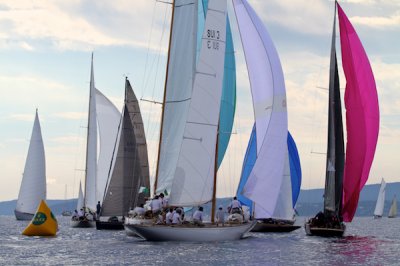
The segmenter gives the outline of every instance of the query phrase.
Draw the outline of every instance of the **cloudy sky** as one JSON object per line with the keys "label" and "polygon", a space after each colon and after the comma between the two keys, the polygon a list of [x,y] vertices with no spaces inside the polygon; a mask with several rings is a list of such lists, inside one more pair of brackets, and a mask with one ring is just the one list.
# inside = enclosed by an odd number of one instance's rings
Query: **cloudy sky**
{"label": "cloudy sky", "polygon": [[[67,186],[67,198],[76,197],[79,180],[83,179],[85,148],[85,130],[88,104],[90,61],[90,54],[94,50],[95,85],[121,109],[124,90],[124,77],[128,75],[138,98],[160,102],[164,83],[171,6],[154,0],[119,0],[109,1],[69,0],[22,0],[14,1],[0,0],[0,200],[11,200],[17,197],[24,167],[36,107],[39,111],[46,154],[48,199],[63,198]],[[289,116],[289,127],[298,145],[303,171],[303,188],[323,187],[324,182],[325,155],[318,154],[326,152],[327,102],[327,86],[331,31],[333,19],[333,1],[325,0],[249,0],[267,27],[280,55],[286,81]],[[400,182],[400,139],[400,0],[344,0],[340,3],[358,32],[370,59],[377,83],[381,115],[380,134],[375,158],[368,183],[378,183],[383,176],[387,182]],[[219,176],[219,196],[234,195],[239,177],[243,158],[253,121],[250,92],[243,55],[230,1],[228,0],[237,57],[237,79],[238,85],[237,114],[230,146]],[[161,106],[141,100],[141,105],[149,147],[149,158],[152,175],[155,168]],[[346,86],[342,72],[341,87]]]}

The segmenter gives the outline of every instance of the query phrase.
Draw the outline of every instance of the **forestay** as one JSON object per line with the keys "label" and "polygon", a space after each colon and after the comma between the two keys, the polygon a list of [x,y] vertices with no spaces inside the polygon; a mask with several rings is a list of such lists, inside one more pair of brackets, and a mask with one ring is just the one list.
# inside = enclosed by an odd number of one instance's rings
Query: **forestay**
{"label": "forestay", "polygon": [[179,206],[193,206],[202,204],[212,199],[216,151],[216,145],[222,88],[222,83],[224,68],[225,45],[226,35],[226,1],[213,1],[209,3],[203,36],[202,46],[196,71],[191,101],[189,111],[187,115],[185,128],[177,166],[175,173],[170,196],[170,205]]}
{"label": "forestay", "polygon": [[246,60],[249,75],[252,94],[256,125],[257,147],[257,160],[244,188],[244,195],[256,203],[263,211],[263,216],[260,217],[256,214],[255,218],[263,218],[272,217],[278,200],[279,188],[281,187],[283,174],[287,151],[286,139],[288,130],[287,125],[286,96],[283,73],[277,52],[267,31],[262,22],[253,10],[245,0],[233,0],[237,20]]}

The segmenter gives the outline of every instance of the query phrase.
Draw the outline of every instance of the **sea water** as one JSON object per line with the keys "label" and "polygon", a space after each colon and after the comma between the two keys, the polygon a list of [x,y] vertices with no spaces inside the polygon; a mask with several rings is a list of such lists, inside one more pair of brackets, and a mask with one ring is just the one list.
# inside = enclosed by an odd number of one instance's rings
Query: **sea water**
{"label": "sea water", "polygon": [[[347,225],[347,230],[344,238],[326,238],[306,236],[303,227],[291,233],[249,233],[246,238],[238,241],[203,243],[165,242],[147,242],[134,237],[127,237],[124,231],[99,231],[94,228],[84,229],[69,227],[69,217],[57,217],[59,222],[59,230],[56,237],[28,237],[20,234],[29,222],[18,221],[12,216],[0,216],[0,265],[7,265],[179,265],[400,265],[400,218],[388,219],[389,218],[375,219],[369,217],[357,218],[352,223]],[[303,223],[305,219],[300,217],[296,220],[299,225]]]}

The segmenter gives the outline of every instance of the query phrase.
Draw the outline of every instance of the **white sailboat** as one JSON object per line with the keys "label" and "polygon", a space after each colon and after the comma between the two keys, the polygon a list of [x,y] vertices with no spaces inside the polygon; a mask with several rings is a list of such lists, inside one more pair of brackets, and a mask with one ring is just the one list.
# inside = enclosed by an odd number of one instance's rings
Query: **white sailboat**
{"label": "white sailboat", "polygon": [[[220,107],[224,66],[226,31],[226,0],[211,0],[208,5],[207,13],[198,63],[194,76],[193,87],[190,80],[186,80],[186,90],[189,97],[186,101],[186,106],[178,106],[182,108],[188,107],[187,112],[180,113],[183,117],[182,135],[178,133],[177,142],[181,143],[176,154],[176,165],[172,164],[172,173],[167,179],[163,161],[169,158],[164,156],[162,146],[169,143],[160,144],[161,148],[156,186],[156,192],[170,191],[169,205],[174,206],[190,207],[197,206],[212,201],[215,210],[217,158],[217,146]],[[127,231],[134,231],[144,239],[152,241],[221,241],[239,239],[254,226],[254,223],[245,223],[243,224],[234,224],[223,227],[218,227],[213,224],[207,224],[203,227],[189,225],[175,226],[134,224],[126,224]],[[183,11],[182,1],[174,1],[174,10]],[[186,8],[193,8],[193,14],[196,15],[197,1],[193,4],[186,3]],[[162,127],[168,122],[163,115]],[[173,20],[174,26],[177,21]],[[171,49],[169,58],[171,59]],[[214,215],[212,211],[212,220]]]}
{"label": "white sailboat", "polygon": [[388,218],[396,218],[397,216],[397,200],[395,195],[392,201],[388,216]]}
{"label": "white sailboat", "polygon": [[16,207],[14,211],[17,220],[32,220],[37,208],[41,201],[46,199],[46,177],[45,154],[37,108],[28,152],[18,198]]}
{"label": "white sailboat", "polygon": [[[100,91],[95,88],[93,64],[93,55],[92,53],[91,66],[90,89],[87,134],[86,156],[85,177],[85,182],[83,198],[83,208],[86,213],[95,213],[97,202],[102,200],[107,181],[108,174],[115,140],[117,133],[119,118],[120,114],[116,108]],[[82,221],[77,221],[71,220],[71,227],[90,227],[94,226],[94,220],[90,218]],[[94,215],[88,215],[88,217],[92,217]],[[98,146],[100,150],[98,154]],[[97,139],[99,135],[100,140]]]}
{"label": "white sailboat", "polygon": [[380,218],[382,218],[383,213],[384,209],[385,195],[386,187],[386,183],[383,177],[381,183],[377,200],[374,212],[374,217],[375,219]]}

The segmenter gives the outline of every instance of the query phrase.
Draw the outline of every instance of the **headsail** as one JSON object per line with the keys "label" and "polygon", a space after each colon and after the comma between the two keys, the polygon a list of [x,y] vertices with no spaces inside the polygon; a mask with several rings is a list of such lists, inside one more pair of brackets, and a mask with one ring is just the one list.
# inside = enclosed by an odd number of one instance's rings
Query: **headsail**
{"label": "headsail", "polygon": [[285,87],[283,73],[278,54],[269,35],[262,22],[253,10],[245,0],[233,0],[235,11],[248,69],[252,94],[256,125],[257,151],[257,160],[244,188],[244,195],[254,201],[257,206],[263,210],[263,216],[258,217],[256,213],[256,218],[263,218],[272,217],[277,202],[282,180],[287,151],[287,133],[288,129],[287,122],[286,97]]}
{"label": "headsail", "polygon": [[36,110],[34,123],[29,146],[28,153],[26,161],[18,198],[16,207],[16,211],[23,213],[34,214],[40,202],[46,199],[46,175],[45,154],[41,131],[41,128],[37,110]]}
{"label": "headsail", "polygon": [[108,176],[110,169],[110,161],[112,161],[113,152],[118,131],[118,126],[120,119],[121,114],[112,102],[98,90],[95,88],[96,96],[96,107],[97,119],[99,134],[99,152],[97,164],[96,191],[96,202],[103,199],[105,189],[107,184]]}
{"label": "headsail", "polygon": [[353,27],[338,3],[337,5],[339,18],[342,56],[342,63],[347,82],[345,96],[347,133],[346,162],[344,171],[343,198],[343,215],[344,221],[348,222],[352,221],[357,207],[360,191],[367,181],[374,156],[379,132],[379,107],[376,86],[372,70],[368,58],[362,45]]}
{"label": "headsail", "polygon": [[385,198],[386,184],[386,183],[383,178],[382,179],[381,183],[377,200],[374,212],[374,216],[381,217],[382,217],[384,209]]}
{"label": "headsail", "polygon": [[95,210],[97,202],[96,201],[96,186],[97,164],[97,130],[96,107],[95,85],[94,80],[93,59],[93,55],[92,53],[91,70],[90,84],[89,105],[88,117],[87,140],[86,154],[85,181],[84,206],[93,210]]}
{"label": "headsail", "polygon": [[214,1],[209,3],[203,36],[202,45],[196,72],[189,111],[187,115],[185,128],[182,140],[182,144],[171,190],[170,199],[169,204],[177,206],[192,206],[201,204],[211,200],[213,191],[214,167],[219,116],[222,88],[222,84],[224,65],[226,30],[226,1]]}
{"label": "headsail", "polygon": [[196,65],[196,55],[197,41],[196,37],[197,27],[197,20],[193,19],[197,17],[198,0],[174,0],[174,14],[172,24],[173,24],[171,36],[169,62],[167,69],[166,85],[164,99],[164,112],[163,112],[159,151],[159,157],[156,178],[156,193],[160,193],[166,191],[170,192],[172,182],[178,159],[183,137],[185,124],[191,98]]}
{"label": "headsail", "polygon": [[340,219],[341,216],[343,183],[343,173],[345,157],[344,156],[344,146],[343,127],[341,105],[341,101],[339,80],[337,59],[336,52],[336,16],[334,16],[334,20],[331,44],[330,66],[329,79],[329,92],[328,115],[328,136],[327,147],[326,170],[324,201],[324,210],[326,214],[332,214]]}
{"label": "headsail", "polygon": [[396,196],[394,196],[394,197],[391,204],[388,216],[390,218],[395,218],[397,215],[397,203]]}
{"label": "headsail", "polygon": [[[236,67],[233,41],[229,18],[227,16],[226,35],[226,47],[225,54],[224,73],[222,94],[221,101],[219,124],[218,145],[218,168],[222,162],[229,143],[233,125],[236,106]],[[208,5],[208,0],[202,0],[202,5],[204,12],[204,17],[206,16],[206,12]],[[203,27],[199,29],[203,31]]]}

